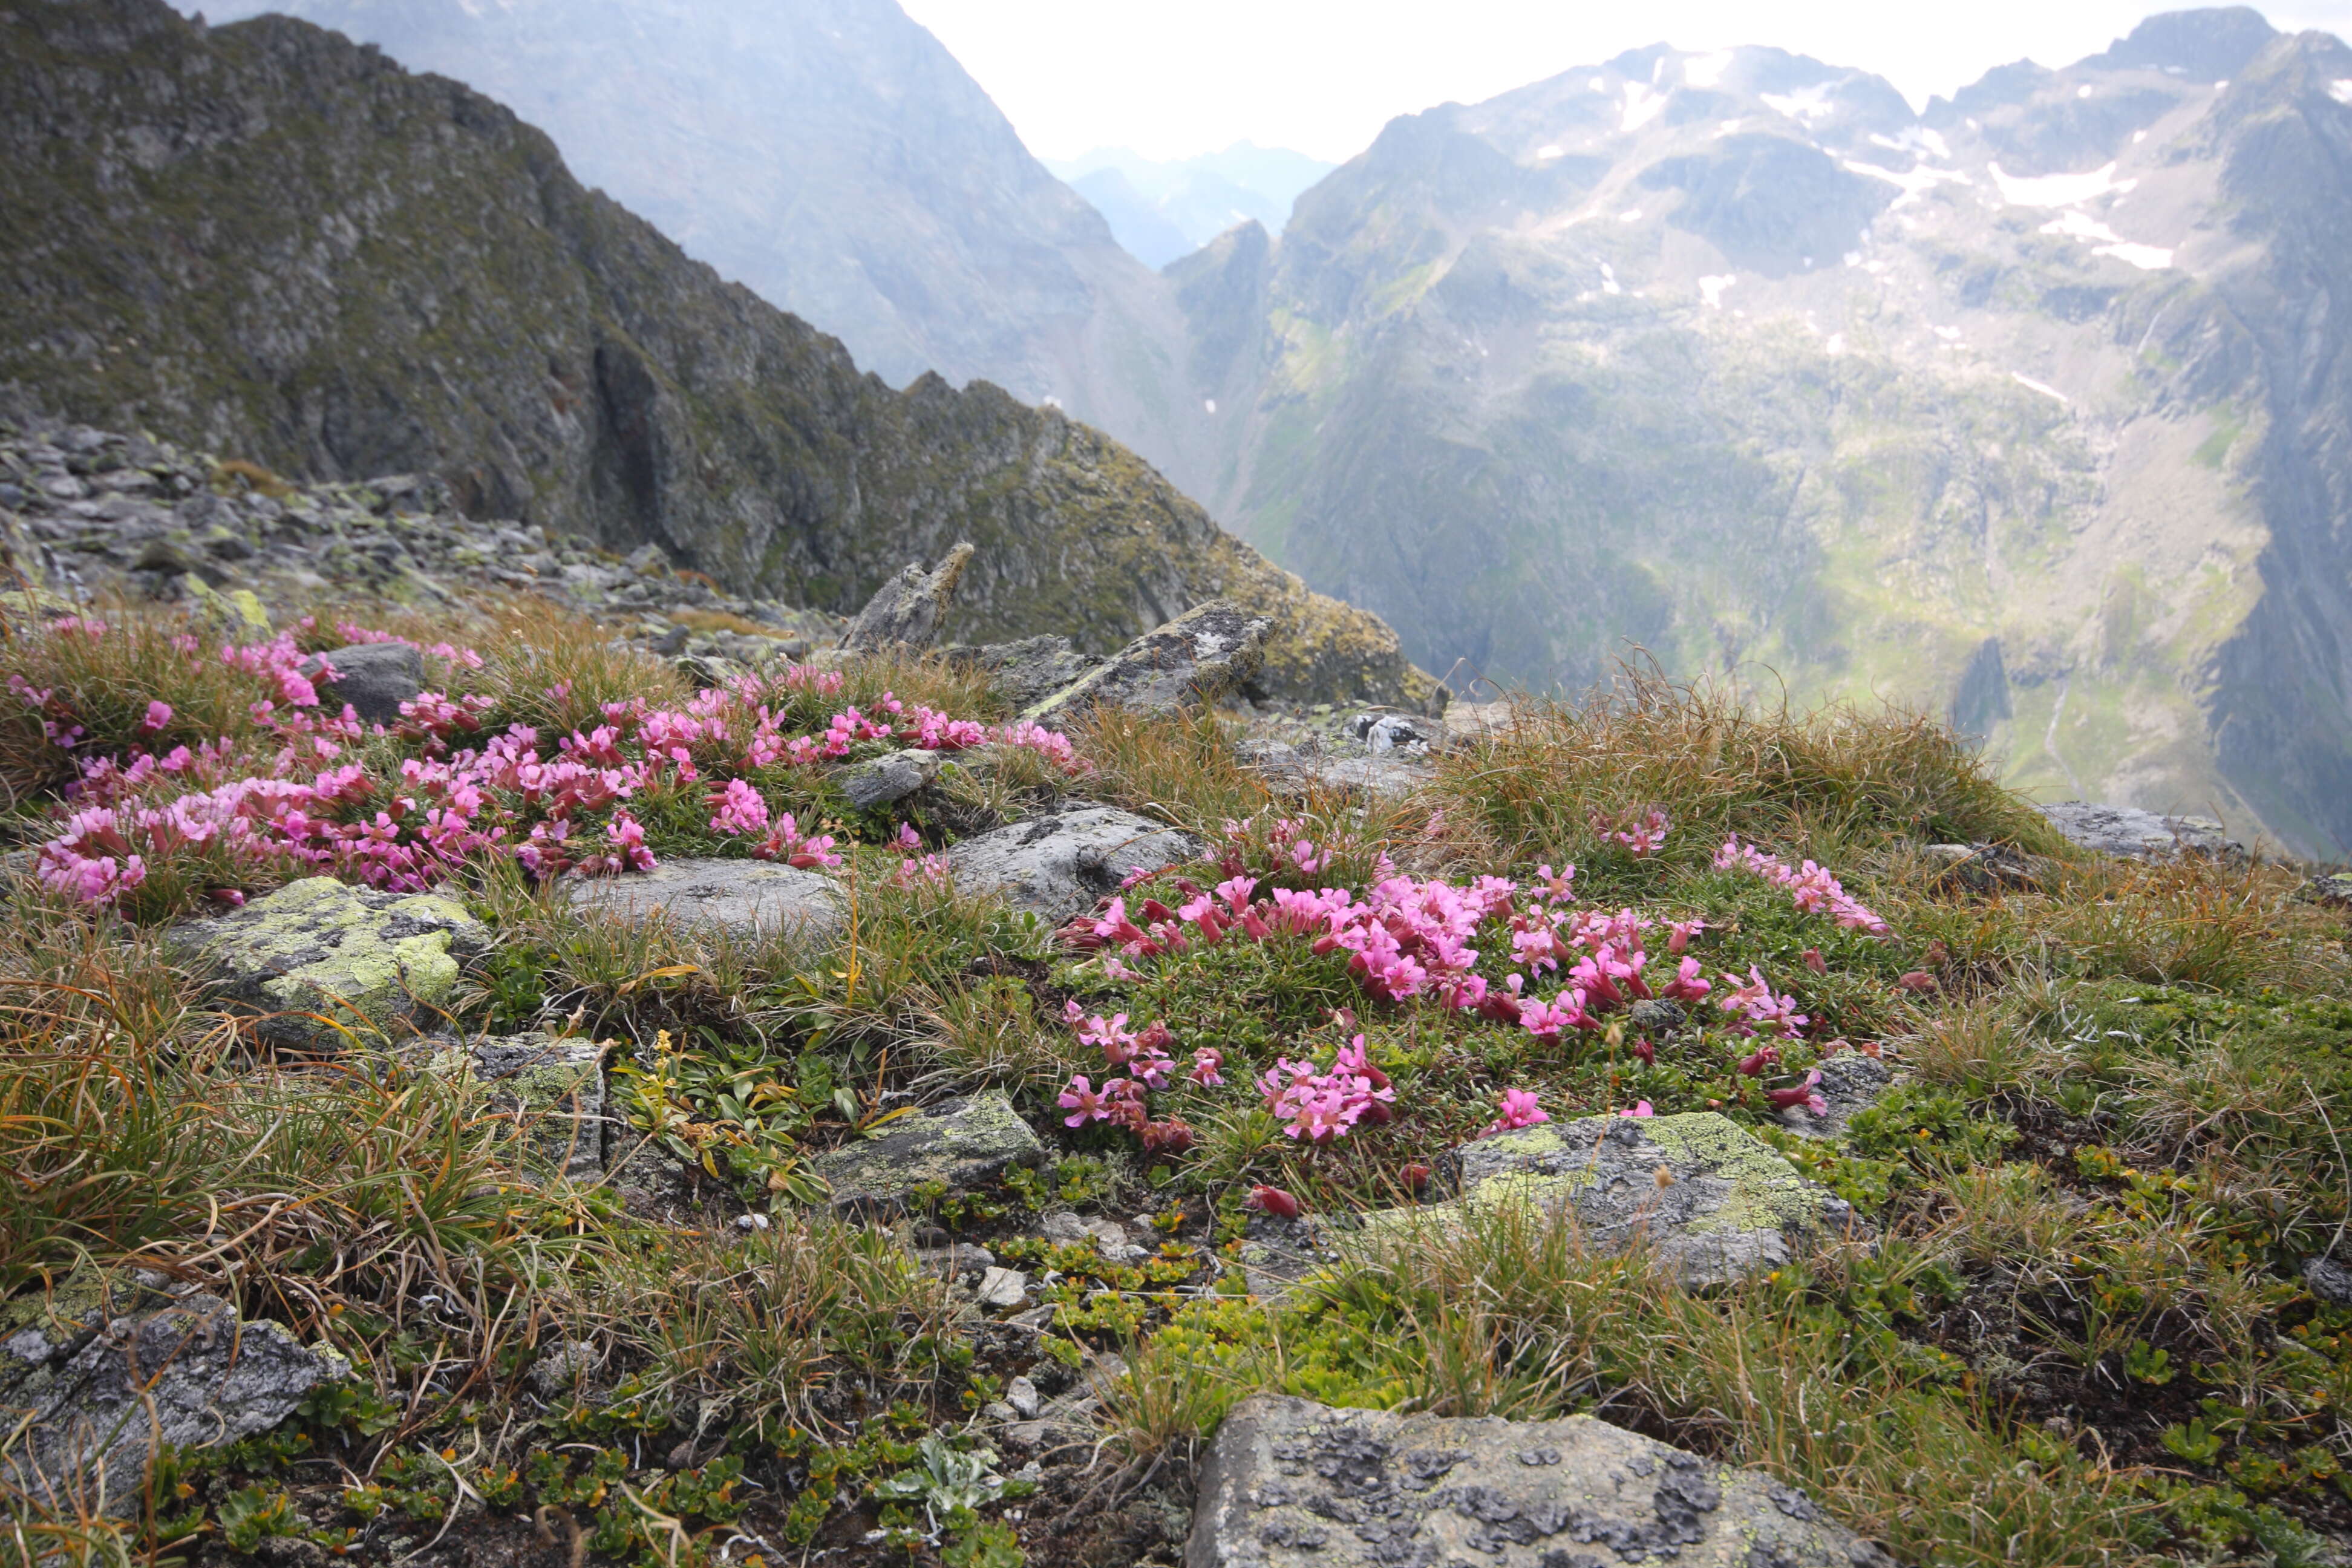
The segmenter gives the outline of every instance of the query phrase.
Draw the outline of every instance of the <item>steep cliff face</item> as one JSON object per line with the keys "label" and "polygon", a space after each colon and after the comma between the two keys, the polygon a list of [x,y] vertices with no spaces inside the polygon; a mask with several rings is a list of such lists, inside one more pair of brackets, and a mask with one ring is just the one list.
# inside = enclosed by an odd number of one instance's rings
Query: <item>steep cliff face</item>
{"label": "steep cliff face", "polygon": [[489,100],[302,22],[275,16],[209,30],[150,0],[38,0],[0,15],[0,148],[11,174],[0,194],[0,375],[51,408],[100,425],[138,427],[320,479],[424,469],[446,476],[469,512],[541,522],[625,548],[648,541],[728,586],[834,609],[851,608],[891,571],[966,537],[980,547],[949,634],[974,639],[1063,630],[1099,651],[1213,594],[1300,605],[1320,632],[1289,666],[1329,671],[1336,649],[1361,659],[1371,695],[1397,696],[1408,676],[1384,626],[1345,606],[1315,602],[1114,441],[984,384],[959,393],[934,375],[900,393],[856,369],[840,344],[688,259],[648,225],[574,181],[547,139]]}
{"label": "steep cliff face", "polygon": [[1160,463],[1180,455],[1164,392],[1181,382],[1181,329],[1155,276],[1118,243],[1101,214],[1028,153],[1009,122],[944,47],[887,0],[235,0],[202,7],[215,21],[273,11],[300,17],[380,47],[402,65],[461,80],[549,133],[572,170],[731,279],[842,339],[858,363],[900,387],[929,370],[958,384],[986,378],[1030,404],[1052,397],[1075,417],[1118,432]]}
{"label": "steep cliff face", "polygon": [[2352,217],[2352,53],[2327,36],[2277,37],[2251,11],[2159,16],[2107,53],[2059,71],[2021,63],[1917,115],[1880,79],[1767,48],[1695,56],[1648,48],[1479,104],[1408,117],[1304,197],[1278,242],[1238,234],[1170,269],[1194,337],[1195,391],[1222,408],[1223,446],[1191,474],[1204,501],[1313,584],[1381,611],[1429,668],[1579,685],[1638,641],[1679,674],[1714,674],[1804,697],[1885,695],[1934,705],[1987,738],[2020,785],[2168,808],[2212,809],[2316,851],[2352,841],[2352,619],[2345,519],[2352,480],[2342,312]]}

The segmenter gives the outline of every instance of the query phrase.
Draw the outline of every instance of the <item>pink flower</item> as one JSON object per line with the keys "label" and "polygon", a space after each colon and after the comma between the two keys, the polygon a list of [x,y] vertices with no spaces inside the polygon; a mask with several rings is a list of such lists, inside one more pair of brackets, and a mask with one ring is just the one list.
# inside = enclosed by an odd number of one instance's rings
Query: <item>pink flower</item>
{"label": "pink flower", "polygon": [[1073,1112],[1066,1120],[1066,1126],[1077,1129],[1090,1121],[1108,1120],[1113,1115],[1123,1094],[1126,1080],[1115,1079],[1106,1082],[1100,1090],[1094,1089],[1086,1074],[1074,1074],[1057,1101],[1061,1108]]}
{"label": "pink flower", "polygon": [[1622,1118],[1651,1118],[1654,1114],[1653,1105],[1646,1100],[1641,1100],[1632,1110],[1621,1110],[1617,1114]]}
{"label": "pink flower", "polygon": [[148,703],[142,727],[142,733],[151,734],[160,731],[173,721],[174,711],[171,705],[159,700],[153,700]]}
{"label": "pink flower", "polygon": [[1301,1205],[1297,1198],[1282,1189],[1262,1184],[1255,1187],[1250,1195],[1244,1203],[1244,1207],[1283,1218],[1296,1219],[1301,1212]]}
{"label": "pink flower", "polygon": [[1670,934],[1667,948],[1668,955],[1678,956],[1685,952],[1691,940],[1707,929],[1707,923],[1704,919],[1696,917],[1686,921],[1671,921],[1668,925]]}
{"label": "pink flower", "polygon": [[1519,1089],[1505,1089],[1500,1100],[1500,1116],[1475,1136],[1482,1138],[1549,1121],[1549,1116],[1540,1108],[1537,1095],[1533,1091]]}
{"label": "pink flower", "polygon": [[709,825],[711,832],[733,836],[761,832],[769,826],[770,815],[766,802],[757,790],[740,778],[729,782],[724,790],[711,795],[707,802],[716,809]]}
{"label": "pink flower", "polygon": [[1814,1118],[1826,1116],[1829,1109],[1825,1098],[1817,1091],[1822,1079],[1819,1068],[1810,1070],[1802,1085],[1767,1091],[1767,1098],[1775,1108],[1784,1110],[1802,1107]]}
{"label": "pink flower", "polygon": [[1226,1081],[1222,1075],[1223,1052],[1207,1047],[1195,1049],[1192,1064],[1186,1077],[1196,1085],[1206,1088],[1222,1087]]}

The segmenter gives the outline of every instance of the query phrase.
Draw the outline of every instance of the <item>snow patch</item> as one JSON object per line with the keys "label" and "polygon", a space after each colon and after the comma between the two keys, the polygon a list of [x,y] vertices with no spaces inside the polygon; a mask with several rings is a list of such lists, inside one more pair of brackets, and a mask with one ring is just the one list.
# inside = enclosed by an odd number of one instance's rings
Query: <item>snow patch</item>
{"label": "snow patch", "polygon": [[1938,132],[1921,126],[1906,127],[1898,136],[1891,137],[1874,132],[1869,139],[1872,144],[1887,150],[1908,153],[1916,157],[1932,156],[1948,162],[1952,156],[1948,143]]}
{"label": "snow patch", "polygon": [[2341,104],[2352,105],[2352,79],[2341,79],[2332,81],[2327,90],[2331,98]]}
{"label": "snow patch", "polygon": [[2145,142],[2149,132],[2143,129],[2135,132],[2133,137],[2133,143],[2137,145]]}
{"label": "snow patch", "polygon": [[1832,357],[1840,357],[1844,353],[1846,345],[1843,332],[1831,334],[1824,344],[1828,355]]}
{"label": "snow patch", "polygon": [[2046,234],[2061,234],[2071,237],[2120,244],[2120,237],[2106,225],[2079,211],[2068,210],[2053,220],[2041,226],[2040,232]]}
{"label": "snow patch", "polygon": [[1737,133],[1744,121],[1736,119],[1720,122],[1714,133],[1715,139],[1722,139]]}
{"label": "snow patch", "polygon": [[1721,309],[1723,296],[1726,290],[1737,281],[1736,275],[1712,275],[1700,278],[1698,283],[1706,307],[1712,309]]}
{"label": "snow patch", "polygon": [[1589,79],[1588,87],[1590,90],[1596,92],[1605,92],[1607,89],[1607,84],[1604,78],[1596,76]]}
{"label": "snow patch", "polygon": [[1213,398],[1207,398],[1203,400],[1204,412],[1210,416],[1214,416],[1217,412],[1217,404]]}
{"label": "snow patch", "polygon": [[2168,269],[2172,263],[2173,250],[2123,240],[2110,226],[2078,211],[2068,210],[2053,221],[2041,226],[2040,232],[2095,242],[2092,254],[2116,258],[2145,270]]}
{"label": "snow patch", "polygon": [[1763,102],[1779,113],[1809,125],[1832,113],[1835,106],[1830,101],[1830,89],[1828,84],[1815,84],[1787,95],[1760,94]]}
{"label": "snow patch", "polygon": [[1564,149],[1557,144],[1547,144],[1538,150],[1536,156],[1540,161],[1549,161],[1564,156]]}
{"label": "snow patch", "polygon": [[2050,208],[2074,205],[2109,193],[2126,192],[2137,187],[2137,180],[2116,180],[2116,163],[2111,162],[2099,170],[2087,174],[2022,177],[2009,175],[1997,162],[1988,165],[2005,203],[2010,205]]}
{"label": "snow patch", "polygon": [[1654,91],[1646,84],[1632,82],[1625,85],[1621,120],[1621,133],[1631,134],[1664,112],[1666,103],[1665,96]]}
{"label": "snow patch", "polygon": [[2115,243],[2094,247],[2094,255],[2116,258],[2144,270],[2164,270],[2172,268],[2174,252],[2171,248],[2155,247],[2131,242]]}
{"label": "snow patch", "polygon": [[2065,395],[2051,385],[2013,371],[2010,374],[2014,381],[2031,390],[2052,398],[2063,405],[2071,405],[2071,399]]}
{"label": "snow patch", "polygon": [[1920,164],[1906,172],[1898,172],[1862,162],[1848,160],[1842,164],[1848,171],[1880,180],[1894,185],[1904,192],[1906,198],[1916,198],[1939,184],[1971,184],[1967,175],[1957,171],[1941,170]]}
{"label": "snow patch", "polygon": [[1933,330],[1936,336],[1947,342],[1958,342],[1963,335],[1958,328],[1949,326],[1937,326]]}
{"label": "snow patch", "polygon": [[1623,291],[1610,264],[1602,263],[1601,268],[1603,293],[1610,295],[1621,295]]}
{"label": "snow patch", "polygon": [[1041,407],[1059,410],[1065,406],[1062,402],[1056,395],[1047,395],[1041,399]]}
{"label": "snow patch", "polygon": [[2090,85],[2084,85],[2078,89],[2076,96],[2080,100],[2087,100],[2093,97],[2095,92],[2094,87]]}
{"label": "snow patch", "polygon": [[1643,208],[1626,209],[1619,215],[1619,221],[1627,224],[1640,222],[1643,216]]}
{"label": "snow patch", "polygon": [[1700,88],[1713,88],[1719,84],[1724,73],[1736,58],[1732,50],[1725,50],[1687,59],[1685,63],[1684,79],[1688,85]]}

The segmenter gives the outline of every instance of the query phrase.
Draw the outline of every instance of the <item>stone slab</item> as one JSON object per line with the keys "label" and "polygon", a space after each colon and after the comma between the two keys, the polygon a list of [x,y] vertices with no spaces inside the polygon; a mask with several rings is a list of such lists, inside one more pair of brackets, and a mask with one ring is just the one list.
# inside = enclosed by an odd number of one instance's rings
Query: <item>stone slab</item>
{"label": "stone slab", "polygon": [[990,1089],[898,1118],[871,1136],[817,1156],[814,1172],[829,1184],[835,1208],[882,1218],[904,1211],[908,1192],[918,1184],[936,1181],[951,1189],[976,1187],[993,1181],[1014,1165],[1035,1165],[1044,1159],[1045,1147],[1003,1092]]}
{"label": "stone slab", "polygon": [[2067,839],[2082,847],[2117,857],[2144,859],[2170,859],[2189,853],[2242,859],[2246,852],[2242,844],[2229,837],[2222,824],[2210,817],[2192,816],[2168,816],[2132,807],[2119,807],[2072,801],[2042,805],[2039,808]]}
{"label": "stone slab", "polygon": [[681,858],[663,861],[651,871],[564,881],[573,909],[608,912],[625,920],[643,921],[661,913],[681,929],[719,929],[742,938],[788,931],[812,941],[827,939],[845,922],[845,902],[834,879],[818,872],[753,859]]}
{"label": "stone slab", "polygon": [[1534,1423],[1337,1409],[1297,1398],[1259,1394],[1227,1414],[1207,1454],[1184,1561],[1189,1568],[1579,1568],[1671,1561],[1680,1568],[1895,1568],[1887,1553],[1835,1522],[1804,1492],[1760,1472],[1722,1465],[1585,1415]]}
{"label": "stone slab", "polygon": [[1263,668],[1265,642],[1275,625],[1270,617],[1253,615],[1230,600],[1213,600],[1130,642],[1108,662],[1026,711],[1032,721],[1058,727],[1102,706],[1147,715],[1172,714],[1236,691]]}
{"label": "stone slab", "polygon": [[949,857],[958,888],[964,892],[1001,892],[1014,907],[1031,910],[1057,925],[1093,907],[1098,899],[1116,892],[1131,868],[1152,868],[1194,859],[1205,849],[1192,836],[1116,807],[1083,805],[982,834],[953,846]]}

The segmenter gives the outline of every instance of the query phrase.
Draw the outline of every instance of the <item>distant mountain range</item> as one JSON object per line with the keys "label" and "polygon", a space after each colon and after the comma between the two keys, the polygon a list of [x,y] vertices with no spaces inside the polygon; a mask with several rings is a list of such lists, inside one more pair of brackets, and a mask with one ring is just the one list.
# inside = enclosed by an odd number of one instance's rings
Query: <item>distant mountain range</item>
{"label": "distant mountain range", "polygon": [[1455,678],[1580,687],[1637,642],[1676,675],[1729,678],[1768,692],[1924,703],[1985,736],[2011,781],[2041,794],[2218,812],[2308,850],[2345,854],[2352,834],[2352,350],[2339,301],[2352,298],[2352,52],[2328,35],[2281,36],[2247,8],[2170,13],[2074,66],[2008,65],[1922,113],[1869,73],[1759,47],[1698,56],[1647,47],[1478,103],[1406,116],[1281,211],[1227,226],[1238,198],[1178,199],[1219,179],[1282,205],[1260,180],[1106,154],[1067,166],[1102,211],[1031,159],[982,91],[887,0],[782,0],[759,7],[670,0],[292,0],[299,9],[513,101],[588,173],[732,276],[809,315],[895,379],[923,363],[1063,405],[1120,437],[1274,559],[1389,617],[1419,663]]}
{"label": "distant mountain range", "polygon": [[1220,152],[1178,161],[1152,161],[1126,149],[1101,148],[1072,160],[1045,160],[1046,168],[1067,182],[1104,215],[1119,244],[1151,268],[1162,268],[1242,223],[1254,221],[1277,233],[1287,221],[1296,198],[1337,166],[1289,150],[1260,148],[1245,140]]}

